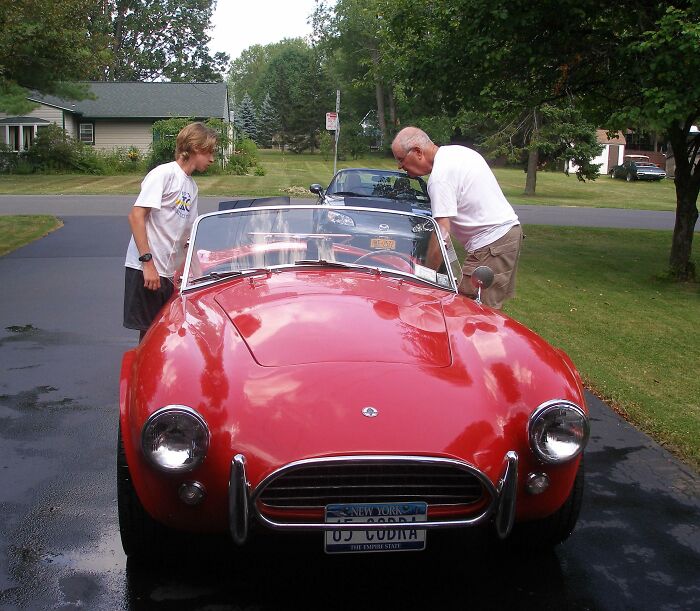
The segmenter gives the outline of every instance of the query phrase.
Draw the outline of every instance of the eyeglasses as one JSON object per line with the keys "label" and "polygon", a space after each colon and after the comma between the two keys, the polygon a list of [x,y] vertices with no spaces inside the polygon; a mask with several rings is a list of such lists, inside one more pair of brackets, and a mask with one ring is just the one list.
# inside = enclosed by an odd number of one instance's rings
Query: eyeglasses
{"label": "eyeglasses", "polygon": [[415,148],[411,148],[403,157],[399,158],[397,158],[397,162],[402,166],[410,154],[416,150]]}

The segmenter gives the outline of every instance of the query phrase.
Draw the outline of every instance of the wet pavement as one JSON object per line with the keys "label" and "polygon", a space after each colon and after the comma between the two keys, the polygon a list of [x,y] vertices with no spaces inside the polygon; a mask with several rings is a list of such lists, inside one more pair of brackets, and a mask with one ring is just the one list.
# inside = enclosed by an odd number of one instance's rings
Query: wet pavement
{"label": "wet pavement", "polygon": [[368,609],[700,609],[700,477],[589,395],[593,434],[586,455],[587,481],[579,527],[568,541],[551,553],[537,558],[526,552],[491,552],[474,533],[429,533],[427,553],[391,554],[325,557],[320,538],[285,537],[279,545],[264,540],[259,549],[243,552],[229,545],[187,546],[163,564],[138,566],[127,563],[120,546],[116,510],[115,464],[120,355],[137,341],[134,333],[122,328],[123,259],[129,233],[123,217],[65,217],[66,226],[49,236],[0,259],[3,294],[0,309],[0,609],[248,610],[305,608]]}

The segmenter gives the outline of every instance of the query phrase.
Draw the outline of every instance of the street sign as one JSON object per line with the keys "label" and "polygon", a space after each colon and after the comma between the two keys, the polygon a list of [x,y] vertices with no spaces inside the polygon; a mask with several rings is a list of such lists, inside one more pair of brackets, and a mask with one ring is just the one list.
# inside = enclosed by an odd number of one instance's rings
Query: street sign
{"label": "street sign", "polygon": [[338,113],[336,112],[327,112],[326,115],[326,129],[330,131],[337,131]]}

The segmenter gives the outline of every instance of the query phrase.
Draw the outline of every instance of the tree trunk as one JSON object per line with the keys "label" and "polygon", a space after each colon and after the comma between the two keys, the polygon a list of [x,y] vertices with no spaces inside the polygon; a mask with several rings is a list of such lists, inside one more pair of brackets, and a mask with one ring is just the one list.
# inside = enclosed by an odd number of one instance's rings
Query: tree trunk
{"label": "tree trunk", "polygon": [[675,125],[669,132],[669,137],[674,153],[676,163],[675,174],[676,200],[677,204],[675,222],[669,260],[670,274],[679,281],[686,281],[695,279],[695,267],[691,259],[694,230],[698,217],[697,201],[700,190],[700,171],[696,162],[700,142],[697,136],[692,142],[688,140],[689,130]]}
{"label": "tree trunk", "polygon": [[385,142],[387,137],[384,96],[384,86],[380,76],[380,61],[378,49],[371,49],[370,51],[373,65],[374,67],[375,89],[377,108],[377,115],[378,125],[382,135],[382,141]]}
{"label": "tree trunk", "polygon": [[537,175],[537,169],[539,158],[539,152],[536,148],[530,150],[528,154],[527,172],[526,183],[524,194],[530,196],[535,195]]}
{"label": "tree trunk", "polygon": [[388,88],[387,94],[389,106],[389,113],[391,133],[392,138],[397,132],[398,123],[396,113],[396,107],[393,86],[391,84]]}
{"label": "tree trunk", "polygon": [[540,117],[537,109],[533,109],[533,116],[532,132],[530,138],[530,149],[528,155],[526,184],[525,188],[524,195],[529,196],[535,195],[536,188],[537,172],[539,157],[539,151],[537,147]]}

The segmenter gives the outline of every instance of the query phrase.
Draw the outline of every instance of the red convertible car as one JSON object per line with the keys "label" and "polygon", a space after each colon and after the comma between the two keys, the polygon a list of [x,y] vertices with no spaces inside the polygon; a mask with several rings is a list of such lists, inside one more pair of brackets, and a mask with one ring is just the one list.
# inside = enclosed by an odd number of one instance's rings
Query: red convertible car
{"label": "red convertible car", "polygon": [[254,545],[258,532],[307,531],[329,553],[423,550],[435,529],[486,528],[502,539],[512,537],[537,546],[550,546],[565,540],[574,528],[580,507],[583,482],[582,452],[588,437],[588,417],[580,378],[569,357],[508,316],[459,295],[432,218],[412,213],[351,207],[271,206],[210,213],[196,219],[179,288],[138,347],[124,354],[121,373],[118,461],[118,508],[123,548],[132,557],[150,555],[180,531],[229,535],[238,545]]}

